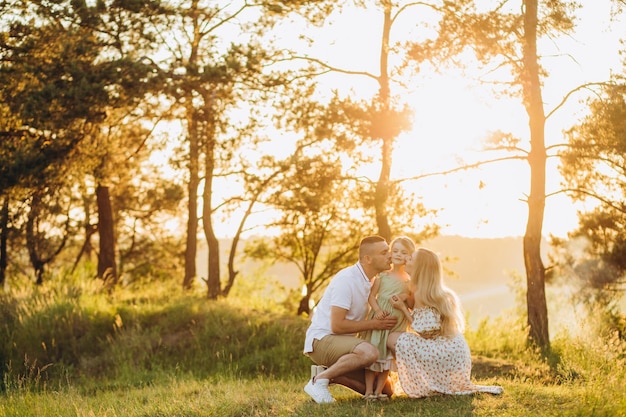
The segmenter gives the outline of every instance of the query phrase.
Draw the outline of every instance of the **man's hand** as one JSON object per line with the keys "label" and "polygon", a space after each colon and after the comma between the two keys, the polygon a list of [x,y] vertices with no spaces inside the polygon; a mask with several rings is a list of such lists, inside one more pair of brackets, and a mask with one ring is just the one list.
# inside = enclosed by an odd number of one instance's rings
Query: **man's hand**
{"label": "man's hand", "polygon": [[397,319],[395,316],[389,315],[381,319],[374,318],[373,320],[377,326],[373,329],[380,330],[389,330],[393,328],[396,324],[397,323]]}
{"label": "man's hand", "polygon": [[346,319],[346,317],[348,310],[335,306],[331,306],[331,331],[335,334],[347,334],[358,333],[362,331],[373,330],[387,330],[393,328],[398,319],[390,314],[381,319],[374,318],[370,320],[354,320]]}

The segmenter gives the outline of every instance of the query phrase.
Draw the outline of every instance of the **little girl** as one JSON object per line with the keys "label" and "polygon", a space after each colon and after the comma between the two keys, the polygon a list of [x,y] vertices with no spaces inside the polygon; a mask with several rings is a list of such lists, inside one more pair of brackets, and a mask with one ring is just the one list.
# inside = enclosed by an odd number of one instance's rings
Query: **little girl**
{"label": "little girl", "polygon": [[[360,337],[378,347],[379,351],[379,359],[365,371],[366,392],[363,398],[367,400],[386,400],[387,396],[382,391],[391,370],[395,372],[396,368],[392,352],[387,350],[387,337],[392,332],[404,332],[408,326],[408,320],[400,310],[393,308],[390,298],[395,295],[406,302],[410,297],[410,292],[408,287],[409,275],[404,270],[404,265],[415,249],[415,244],[410,238],[402,236],[393,240],[391,244],[391,255],[392,269],[381,273],[373,282],[368,301],[370,306],[369,318],[383,318],[391,314],[399,318],[396,326],[390,330],[373,330],[361,333]],[[412,306],[411,299],[409,305]]]}

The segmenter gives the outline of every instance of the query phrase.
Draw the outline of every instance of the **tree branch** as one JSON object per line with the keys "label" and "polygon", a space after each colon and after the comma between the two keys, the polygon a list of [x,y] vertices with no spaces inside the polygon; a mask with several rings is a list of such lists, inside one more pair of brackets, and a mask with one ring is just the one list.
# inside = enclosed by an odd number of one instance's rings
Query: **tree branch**
{"label": "tree branch", "polygon": [[591,82],[589,83],[583,84],[579,86],[568,92],[558,105],[557,105],[546,115],[545,120],[549,119],[558,109],[562,107],[573,94],[579,91],[584,89],[588,89],[596,94],[596,91],[588,87],[595,86],[606,86],[611,85],[611,83],[603,82]]}
{"label": "tree branch", "polygon": [[295,59],[306,60],[304,61],[315,63],[330,71],[336,72],[348,75],[360,75],[368,77],[378,81],[379,77],[368,72],[362,71],[353,71],[340,68],[334,67],[319,59],[303,56],[292,56],[291,59]]}
{"label": "tree branch", "polygon": [[515,155],[517,156],[513,156],[491,159],[492,160],[481,161],[471,164],[465,165],[447,170],[436,172],[428,173],[416,176],[396,180],[397,184],[402,182],[418,180],[429,177],[440,175],[446,175],[457,172],[477,168],[484,165],[492,163],[505,161],[512,160],[524,160],[527,158],[524,156]]}
{"label": "tree branch", "polygon": [[422,5],[430,8],[434,10],[440,10],[440,8],[428,3],[422,2],[411,2],[413,3],[408,3],[399,8],[396,13],[395,13],[391,19],[391,26],[393,26],[394,22],[403,11],[410,7]]}
{"label": "tree branch", "polygon": [[616,203],[609,200],[591,191],[585,189],[575,188],[566,188],[549,195],[555,195],[561,193],[568,193],[581,194],[593,198],[610,207],[622,213],[626,213],[626,206],[622,203],[619,207]]}

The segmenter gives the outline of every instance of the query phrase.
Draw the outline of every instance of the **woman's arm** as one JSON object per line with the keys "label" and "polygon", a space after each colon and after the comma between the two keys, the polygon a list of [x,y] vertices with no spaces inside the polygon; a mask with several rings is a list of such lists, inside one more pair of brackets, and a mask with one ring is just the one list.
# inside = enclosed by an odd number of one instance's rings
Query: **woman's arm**
{"label": "woman's arm", "polygon": [[414,297],[414,293],[409,291],[405,300],[404,300],[406,305],[411,309],[415,308],[414,307],[415,302]]}
{"label": "woman's arm", "polygon": [[398,294],[398,297],[406,304],[409,309],[412,309],[414,306],[414,298],[413,293],[409,291],[410,292]]}

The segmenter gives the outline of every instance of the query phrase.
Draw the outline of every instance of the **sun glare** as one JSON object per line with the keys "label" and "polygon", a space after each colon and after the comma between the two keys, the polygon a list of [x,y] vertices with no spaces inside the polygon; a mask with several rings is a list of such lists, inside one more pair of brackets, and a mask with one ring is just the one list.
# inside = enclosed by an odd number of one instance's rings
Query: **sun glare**
{"label": "sun glare", "polygon": [[[443,225],[443,233],[479,237],[519,236],[524,234],[527,214],[526,198],[529,187],[529,167],[523,160],[497,163],[444,176],[431,174],[450,170],[466,164],[493,158],[489,153],[481,152],[485,139],[494,131],[509,132],[520,139],[523,147],[528,147],[528,118],[519,98],[496,98],[491,89],[474,81],[479,75],[450,70],[438,75],[424,69],[403,83],[411,88],[403,93],[403,98],[414,110],[413,129],[399,137],[395,143],[392,166],[392,180],[422,177],[405,183],[408,190],[419,196],[428,208],[442,209],[437,222]],[[598,44],[607,45],[618,38],[605,30],[607,11],[595,4],[586,6],[579,14],[586,23],[582,28],[585,32],[564,40],[550,40],[551,45],[544,46],[544,53],[551,54],[542,62],[553,76],[545,80],[544,93],[546,112],[550,112],[571,89],[585,82],[606,79],[617,58],[605,56]],[[308,53],[336,68],[378,75],[382,20],[380,9],[355,9],[343,13],[336,21],[307,33],[317,45]],[[577,225],[576,207],[563,194],[546,200],[544,233],[563,236]],[[338,90],[357,99],[374,97],[379,87],[374,78],[336,73],[320,77],[320,89],[327,91]],[[560,112],[549,119],[546,125],[546,144],[563,142],[562,131],[576,122],[580,109],[577,99],[573,99]],[[560,188],[560,176],[555,162],[549,162],[546,181],[547,192],[552,193]],[[395,36],[416,32],[414,36],[421,36],[414,16],[400,23],[400,30]],[[358,172],[375,181],[379,173],[376,167],[358,167]],[[301,40],[285,39],[287,43]],[[373,149],[373,155],[378,155],[379,150]],[[614,44],[610,50],[618,50]],[[570,54],[575,60],[567,59]]]}

